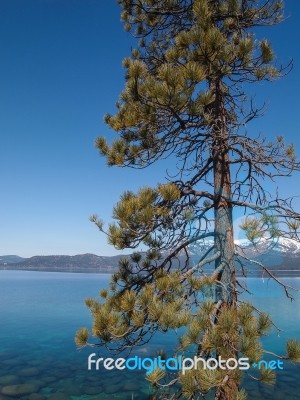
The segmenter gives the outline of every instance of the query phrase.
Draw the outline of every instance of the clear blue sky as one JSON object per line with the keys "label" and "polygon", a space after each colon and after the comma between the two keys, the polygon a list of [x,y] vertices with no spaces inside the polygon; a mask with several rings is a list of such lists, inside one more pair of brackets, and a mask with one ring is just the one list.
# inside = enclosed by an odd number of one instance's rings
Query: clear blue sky
{"label": "clear blue sky", "polygon": [[[24,256],[55,254],[76,254],[90,252],[102,255],[115,255],[117,250],[106,244],[106,239],[87,218],[97,212],[106,222],[110,219],[112,207],[125,189],[135,190],[143,184],[153,185],[163,180],[165,164],[160,164],[147,170],[138,171],[107,167],[103,158],[99,157],[93,144],[96,137],[103,134],[112,137],[113,133],[104,125],[103,118],[105,113],[114,111],[115,103],[124,83],[124,73],[121,63],[123,58],[129,54],[134,42],[130,35],[123,31],[118,4],[111,0],[0,0],[0,49],[1,53],[0,72],[0,174],[1,178],[0,209],[0,255],[13,254]],[[271,39],[279,60],[285,63],[294,58],[294,68],[289,76],[273,84],[262,84],[255,87],[258,103],[266,100],[268,107],[266,115],[248,126],[249,132],[260,132],[269,136],[282,134],[290,141],[294,142],[300,155],[299,91],[300,69],[299,35],[300,1],[288,0],[286,4],[287,19],[281,25],[266,30],[265,35]],[[299,175],[281,182],[281,188],[284,195],[300,195]]]}

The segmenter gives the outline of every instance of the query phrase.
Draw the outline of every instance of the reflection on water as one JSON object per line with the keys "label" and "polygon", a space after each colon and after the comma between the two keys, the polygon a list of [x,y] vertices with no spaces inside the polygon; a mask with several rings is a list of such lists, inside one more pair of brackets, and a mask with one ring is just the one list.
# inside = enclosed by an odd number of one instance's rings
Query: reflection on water
{"label": "reflection on water", "polygon": [[[86,297],[97,296],[100,289],[108,285],[109,275],[6,271],[0,271],[0,394],[0,399],[54,400],[131,399],[150,399],[152,393],[143,372],[131,371],[105,370],[87,371],[87,357],[94,349],[77,350],[74,344],[74,336],[77,329],[82,326],[90,326],[91,319],[82,299]],[[247,281],[248,289],[255,294],[245,296],[251,299],[257,307],[271,313],[274,322],[283,330],[278,338],[275,332],[264,340],[264,347],[275,352],[283,353],[285,340],[290,337],[300,338],[300,296],[296,295],[293,303],[284,297],[283,290],[271,282],[254,278]],[[299,366],[284,362],[284,370],[278,372],[276,386],[268,386],[245,379],[244,386],[248,389],[249,399],[261,400],[299,399]],[[164,349],[171,356],[176,336],[165,334],[155,338],[147,347],[140,348],[134,353],[141,357],[154,356],[158,350]],[[300,288],[300,278],[284,279],[286,283],[291,284]],[[96,349],[102,357],[109,356],[103,349]]]}

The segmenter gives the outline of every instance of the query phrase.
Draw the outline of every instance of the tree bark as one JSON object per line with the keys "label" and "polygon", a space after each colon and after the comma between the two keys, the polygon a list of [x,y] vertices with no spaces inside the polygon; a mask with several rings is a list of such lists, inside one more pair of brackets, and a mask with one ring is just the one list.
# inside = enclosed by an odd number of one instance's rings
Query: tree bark
{"label": "tree bark", "polygon": [[[219,311],[221,313],[224,306],[236,308],[236,280],[234,258],[234,244],[233,221],[231,198],[231,194],[230,163],[228,147],[228,134],[226,122],[226,110],[224,106],[224,101],[221,80],[211,82],[210,89],[214,94],[214,102],[211,110],[214,122],[212,128],[213,141],[212,148],[212,153],[214,165],[214,208],[215,252],[220,252],[220,255],[215,262],[215,269],[222,267],[217,277],[218,283],[215,290],[215,302],[221,301],[222,305]],[[224,377],[222,386],[216,388],[215,396],[215,400],[233,400],[239,388],[238,382],[229,374]],[[238,359],[237,343],[234,339],[232,343],[224,344],[230,351],[230,357]],[[215,320],[216,325],[218,322],[218,314]]]}

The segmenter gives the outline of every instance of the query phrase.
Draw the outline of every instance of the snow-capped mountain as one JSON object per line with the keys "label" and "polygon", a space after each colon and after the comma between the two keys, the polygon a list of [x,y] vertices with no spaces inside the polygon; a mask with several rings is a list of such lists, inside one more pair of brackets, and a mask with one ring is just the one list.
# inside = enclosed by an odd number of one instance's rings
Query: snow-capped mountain
{"label": "snow-capped mountain", "polygon": [[300,257],[300,242],[293,239],[280,237],[272,240],[262,239],[253,245],[252,243],[245,239],[239,240],[235,240],[236,247],[245,250],[247,249],[262,254],[270,251],[274,251],[282,254],[295,255]]}
{"label": "snow-capped mountain", "polygon": [[[254,244],[245,239],[235,240],[236,251],[241,255],[240,259],[242,262],[244,267],[253,274],[261,273],[261,269],[256,265],[246,260],[249,259],[261,262],[266,267],[280,276],[300,276],[300,242],[293,239],[281,237],[273,240],[262,239]],[[198,262],[200,258],[204,255],[213,244],[214,243],[210,240],[201,243],[197,243],[189,248],[189,253],[194,263]],[[208,267],[210,268],[214,268],[213,262]]]}

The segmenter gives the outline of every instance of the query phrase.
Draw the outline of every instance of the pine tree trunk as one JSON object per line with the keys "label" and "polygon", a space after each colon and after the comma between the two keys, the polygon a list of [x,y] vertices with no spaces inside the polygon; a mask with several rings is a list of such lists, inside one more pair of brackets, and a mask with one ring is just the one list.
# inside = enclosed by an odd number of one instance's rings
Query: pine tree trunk
{"label": "pine tree trunk", "polygon": [[232,304],[236,302],[235,283],[234,248],[233,227],[232,208],[230,202],[231,196],[230,173],[228,158],[228,153],[222,154],[221,152],[215,156],[214,174],[215,194],[215,205],[214,210],[215,216],[215,251],[220,252],[220,256],[216,261],[215,266],[216,270],[222,263],[223,269],[219,274],[218,279],[221,283],[216,289],[216,301],[220,300],[225,303]]}
{"label": "pine tree trunk", "polygon": [[[220,257],[216,260],[215,267],[218,268],[221,264],[224,266],[223,271],[219,273],[218,280],[221,283],[216,287],[215,302],[222,301],[222,305],[220,312],[224,306],[236,307],[236,285],[234,259],[234,244],[233,231],[232,208],[229,202],[230,198],[230,177],[228,160],[228,155],[224,154],[226,156],[215,165],[215,192],[217,200],[215,206],[215,242],[216,252],[220,251]],[[234,400],[239,386],[237,381],[229,375],[224,376],[224,386],[216,388],[215,396],[215,400]],[[227,345],[227,350],[231,351],[230,358],[238,359],[238,352],[233,349],[237,349],[237,341],[231,340]],[[216,316],[216,324],[218,322]]]}
{"label": "pine tree trunk", "polygon": [[[215,93],[215,100],[211,110],[214,117],[214,124],[212,128],[213,138],[213,147],[212,152],[214,163],[214,194],[215,202],[214,207],[215,229],[215,251],[221,253],[215,263],[215,269],[221,269],[217,279],[219,283],[216,288],[215,293],[215,302],[222,301],[222,306],[219,312],[221,312],[223,306],[236,307],[236,283],[234,259],[234,247],[233,222],[231,200],[231,188],[230,169],[228,145],[228,134],[226,124],[226,112],[223,99],[221,81],[217,81],[211,83],[211,88]],[[238,390],[238,382],[229,375],[225,375],[222,386],[216,388],[215,396],[215,400],[233,400]],[[238,355],[236,342],[227,344],[227,349],[231,352],[230,357],[237,359]],[[216,315],[216,323],[218,323]]]}

